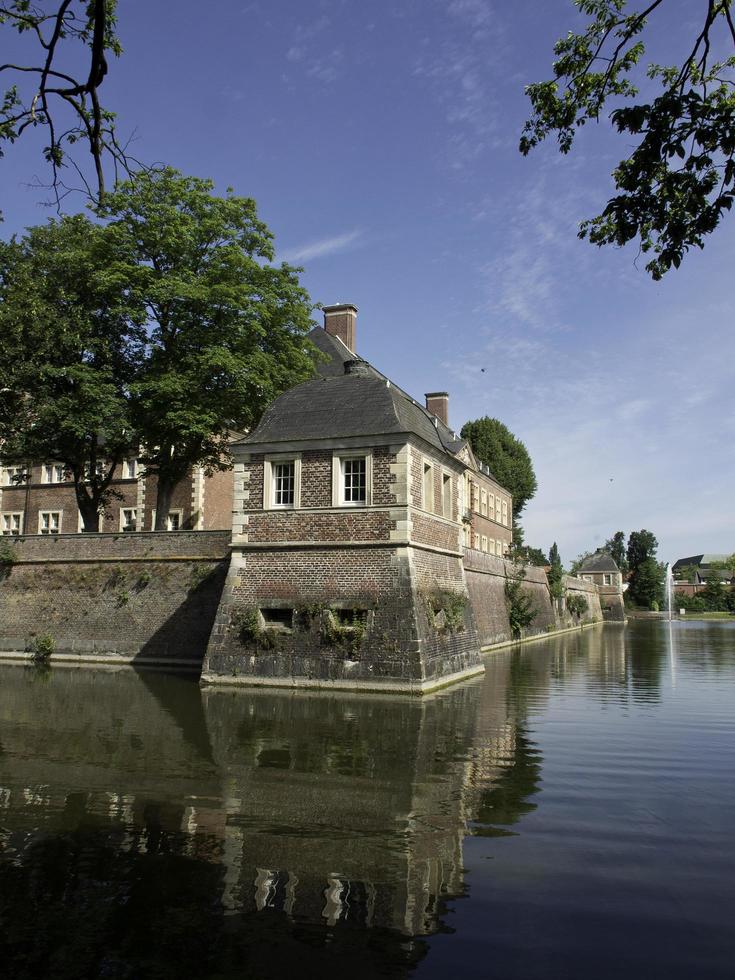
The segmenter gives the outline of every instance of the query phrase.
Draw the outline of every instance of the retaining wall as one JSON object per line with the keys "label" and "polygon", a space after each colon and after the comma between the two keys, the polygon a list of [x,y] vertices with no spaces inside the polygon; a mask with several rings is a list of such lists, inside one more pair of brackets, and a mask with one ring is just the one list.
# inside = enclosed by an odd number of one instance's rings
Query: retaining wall
{"label": "retaining wall", "polygon": [[4,541],[12,546],[17,560],[0,566],[0,655],[6,656],[31,651],[40,636],[50,636],[54,643],[53,660],[103,661],[200,667],[215,617],[229,561],[230,531],[184,532],[120,534],[83,534],[22,537]]}
{"label": "retaining wall", "polygon": [[[480,643],[483,648],[507,642],[512,639],[505,598],[505,581],[518,570],[511,562],[473,550],[466,550],[464,561],[468,589]],[[577,593],[584,594],[588,602],[588,611],[581,617],[570,615],[563,600],[553,600],[550,595],[546,574],[543,568],[527,566],[522,589],[531,599],[536,612],[532,624],[524,631],[523,638],[601,621],[602,613],[596,585],[570,576],[563,576],[565,594]]]}

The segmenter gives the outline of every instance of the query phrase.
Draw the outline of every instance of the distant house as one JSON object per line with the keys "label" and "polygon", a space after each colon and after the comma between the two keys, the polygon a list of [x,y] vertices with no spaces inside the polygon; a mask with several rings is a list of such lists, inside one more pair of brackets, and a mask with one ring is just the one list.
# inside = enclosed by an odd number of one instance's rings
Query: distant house
{"label": "distant house", "polygon": [[603,550],[598,550],[584,561],[577,572],[577,577],[600,586],[610,586],[622,590],[622,575],[618,566],[609,553]]}
{"label": "distant house", "polygon": [[[704,585],[713,569],[721,571],[720,580],[723,584],[730,584],[735,582],[735,575],[724,566],[733,553],[703,553],[697,555],[681,558],[672,565],[672,573],[675,580],[696,585]],[[684,578],[684,570],[694,569],[694,578],[693,583],[688,576]]]}

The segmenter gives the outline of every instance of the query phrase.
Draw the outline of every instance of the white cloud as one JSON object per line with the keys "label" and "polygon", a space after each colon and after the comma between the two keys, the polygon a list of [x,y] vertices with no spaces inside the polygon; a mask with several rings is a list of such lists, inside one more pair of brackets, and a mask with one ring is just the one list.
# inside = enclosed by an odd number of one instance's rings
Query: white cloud
{"label": "white cloud", "polygon": [[292,263],[304,262],[340,252],[356,244],[363,236],[362,230],[355,229],[339,235],[310,242],[286,251],[282,257],[284,261]]}

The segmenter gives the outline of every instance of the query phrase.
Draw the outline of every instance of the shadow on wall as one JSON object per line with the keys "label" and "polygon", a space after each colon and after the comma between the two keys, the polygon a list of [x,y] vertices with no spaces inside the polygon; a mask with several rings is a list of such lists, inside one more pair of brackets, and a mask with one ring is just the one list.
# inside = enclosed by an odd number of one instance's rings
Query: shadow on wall
{"label": "shadow on wall", "polygon": [[227,563],[220,563],[204,573],[199,582],[187,592],[182,602],[168,618],[161,624],[144,644],[134,658],[133,665],[142,668],[147,660],[190,661],[197,669],[201,669],[220,600],[227,572]]}

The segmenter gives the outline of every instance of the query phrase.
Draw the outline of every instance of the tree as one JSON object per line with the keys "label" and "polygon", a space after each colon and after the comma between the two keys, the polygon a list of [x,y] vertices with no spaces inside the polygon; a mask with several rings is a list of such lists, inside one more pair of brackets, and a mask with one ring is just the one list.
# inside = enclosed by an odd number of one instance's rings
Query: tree
{"label": "tree", "polygon": [[123,291],[109,271],[117,257],[105,230],[79,215],[31,229],[21,241],[14,240],[0,247],[0,335],[3,339],[3,358],[0,367],[0,441],[4,460],[20,463],[39,459],[59,461],[72,479],[85,531],[98,531],[98,517],[113,494],[110,485],[115,468],[135,446],[127,396],[142,346],[142,324],[131,320]]}
{"label": "tree", "polygon": [[[581,224],[579,236],[599,246],[610,244],[621,246],[637,238],[644,253],[654,253],[645,268],[657,281],[673,266],[678,268],[685,253],[693,246],[699,247],[731,208],[735,194],[735,56],[723,54],[735,46],[735,26],[731,0],[697,0],[692,42],[682,62],[667,66],[650,63],[643,73],[641,64],[646,45],[656,29],[658,39],[664,11],[677,11],[671,0],[640,0],[633,10],[628,0],[573,0],[576,7],[591,18],[582,32],[570,32],[555,44],[554,78],[527,86],[533,114],[524,127],[519,147],[524,156],[550,134],[556,132],[561,153],[569,152],[577,129],[590,121],[598,121],[603,110],[612,103],[610,117],[613,128],[637,145],[612,173],[618,194],[610,199],[601,214]],[[642,78],[660,86],[662,91],[638,98]]]}
{"label": "tree", "polygon": [[477,420],[466,422],[461,431],[461,436],[468,440],[475,456],[489,467],[493,475],[503,487],[512,494],[512,505],[514,522],[521,513],[526,504],[535,494],[537,487],[537,481],[531,460],[525,445],[513,435],[501,421],[486,416]]}
{"label": "tree", "polygon": [[658,542],[655,535],[644,529],[629,533],[627,559],[630,571],[629,588],[629,595],[634,602],[652,608],[654,604],[660,607],[664,600],[665,566],[656,561]]}
{"label": "tree", "polygon": [[130,391],[133,424],[141,440],[141,458],[147,473],[157,475],[156,529],[165,530],[174,486],[194,466],[202,466],[207,474],[232,466],[227,442],[228,430],[253,427],[269,402],[286,389],[310,377],[314,371],[313,348],[305,336],[311,328],[311,304],[292,266],[268,264],[273,257],[272,234],[258,218],[254,201],[228,192],[224,198],[213,195],[213,182],[183,175],[169,167],[155,172],[144,172],[107,195],[98,214],[109,222],[106,232],[114,241],[119,258],[111,273],[127,285],[132,318],[147,317],[147,340],[142,363]]}
{"label": "tree", "polygon": [[677,570],[676,574],[676,578],[681,581],[686,581],[690,583],[695,583],[698,570],[698,565],[689,564],[689,565],[680,566]]}
{"label": "tree", "polygon": [[651,557],[655,557],[658,546],[658,542],[655,535],[643,528],[641,531],[634,531],[630,533],[628,541],[627,552],[627,559],[630,571],[635,572],[642,562]]}
{"label": "tree", "polygon": [[522,631],[532,623],[536,615],[537,610],[530,594],[524,590],[523,585],[526,575],[526,569],[519,565],[511,574],[506,577],[505,588],[506,607],[508,612],[511,635],[516,638],[522,636]]}
{"label": "tree", "polygon": [[563,587],[562,583],[563,577],[563,568],[556,542],[554,542],[549,553],[549,561],[550,569],[548,573],[549,588],[552,598],[560,598],[563,594]]}
{"label": "tree", "polygon": [[[0,63],[0,73],[8,78],[11,87],[0,93],[0,157],[5,143],[15,143],[29,128],[46,127],[48,143],[42,152],[51,169],[53,190],[57,207],[70,188],[62,178],[61,170],[69,162],[91,198],[101,199],[105,192],[104,158],[108,157],[113,163],[116,179],[119,171],[130,171],[131,158],[116,136],[114,114],[100,104],[99,90],[108,72],[107,54],[120,55],[122,49],[116,34],[116,0],[57,0],[50,5],[22,0],[7,0],[0,4],[0,25],[28,37],[38,51],[36,56],[30,50],[24,63]],[[91,155],[94,169],[94,189],[85,177],[83,168],[68,151],[76,143],[85,143]],[[68,67],[68,49],[84,47],[85,72],[75,77]]]}
{"label": "tree", "polygon": [[616,563],[618,567],[623,574],[628,571],[628,563],[626,555],[625,535],[623,531],[617,531],[611,538],[606,541],[604,548],[610,555]]}

